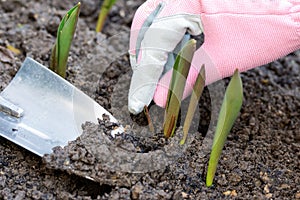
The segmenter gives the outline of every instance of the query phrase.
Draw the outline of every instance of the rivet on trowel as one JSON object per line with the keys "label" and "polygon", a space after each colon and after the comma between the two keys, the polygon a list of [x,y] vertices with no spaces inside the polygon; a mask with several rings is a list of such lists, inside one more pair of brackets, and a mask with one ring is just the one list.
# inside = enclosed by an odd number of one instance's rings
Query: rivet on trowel
{"label": "rivet on trowel", "polygon": [[23,116],[23,114],[24,110],[17,106],[0,96],[0,111],[3,112],[4,112],[14,117],[15,117],[19,118]]}

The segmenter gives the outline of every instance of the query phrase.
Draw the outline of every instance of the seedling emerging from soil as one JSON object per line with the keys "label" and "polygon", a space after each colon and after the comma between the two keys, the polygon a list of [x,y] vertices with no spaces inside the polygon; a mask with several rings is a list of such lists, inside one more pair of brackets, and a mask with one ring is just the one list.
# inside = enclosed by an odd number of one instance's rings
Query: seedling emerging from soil
{"label": "seedling emerging from soil", "polygon": [[56,42],[53,47],[50,62],[50,69],[52,70],[64,78],[65,78],[66,74],[67,61],[72,40],[75,32],[78,19],[80,10],[80,3],[77,4],[77,5],[70,9],[67,13],[63,18],[58,28],[57,33],[57,37]]}
{"label": "seedling emerging from soil", "polygon": [[243,88],[241,79],[238,70],[236,70],[226,90],[224,98],[219,115],[216,130],[213,141],[212,150],[210,156],[208,168],[206,179],[206,184],[208,187],[212,185],[218,162],[219,159],[226,140],[229,133],[240,111],[242,105],[243,97]]}
{"label": "seedling emerging from soil", "polygon": [[185,143],[192,120],[198,104],[198,102],[202,94],[203,90],[205,86],[205,67],[206,66],[202,65],[194,86],[189,105],[186,117],[184,122],[183,131],[184,135],[183,138],[180,142],[181,146],[182,145]]}
{"label": "seedling emerging from soil", "polygon": [[192,39],[191,38],[179,53],[176,58],[175,63],[173,67],[173,72],[168,93],[168,98],[167,98],[165,114],[164,126],[163,128],[165,137],[170,138],[168,137],[173,136],[175,130],[182,99],[183,93],[185,86],[186,80],[189,72],[190,66],[194,53],[196,49],[196,40]]}
{"label": "seedling emerging from soil", "polygon": [[101,32],[103,28],[104,24],[105,21],[109,12],[114,4],[115,4],[117,0],[104,0],[104,2],[102,4],[98,18],[97,24],[96,27],[96,32]]}

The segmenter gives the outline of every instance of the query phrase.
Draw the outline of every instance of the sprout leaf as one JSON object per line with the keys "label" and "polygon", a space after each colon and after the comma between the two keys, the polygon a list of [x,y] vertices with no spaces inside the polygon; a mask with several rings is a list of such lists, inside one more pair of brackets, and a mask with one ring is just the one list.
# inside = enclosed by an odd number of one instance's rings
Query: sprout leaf
{"label": "sprout leaf", "polygon": [[208,168],[206,179],[206,184],[208,187],[212,185],[218,162],[219,159],[226,140],[229,133],[240,111],[242,105],[243,97],[243,88],[241,79],[238,70],[236,70],[226,90],[224,98],[219,115],[216,130],[213,141],[212,150],[210,156]]}
{"label": "sprout leaf", "polygon": [[184,135],[182,140],[180,142],[181,146],[182,145],[185,143],[192,120],[198,104],[198,102],[202,94],[205,84],[205,67],[203,64],[202,66],[199,73],[195,83],[191,97],[190,102],[187,113],[184,123],[183,130]]}
{"label": "sprout leaf", "polygon": [[58,28],[57,35],[56,43],[54,45],[52,49],[52,53],[50,63],[50,69],[51,69],[55,72],[61,76],[65,78],[66,74],[67,61],[72,40],[75,32],[78,19],[80,10],[80,3],[77,4],[77,5],[70,9],[67,13],[63,18]]}
{"label": "sprout leaf", "polygon": [[173,67],[173,72],[168,93],[168,96],[166,104],[165,117],[164,126],[163,128],[165,137],[170,138],[168,137],[173,136],[175,130],[182,99],[183,93],[185,86],[186,80],[189,72],[190,66],[194,53],[196,49],[196,40],[190,39],[176,57],[175,63]]}

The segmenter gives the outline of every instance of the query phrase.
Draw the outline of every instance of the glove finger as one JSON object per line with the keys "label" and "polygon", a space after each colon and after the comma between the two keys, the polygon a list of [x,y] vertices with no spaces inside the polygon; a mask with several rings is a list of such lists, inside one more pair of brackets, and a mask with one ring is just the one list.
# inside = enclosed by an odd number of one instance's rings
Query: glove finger
{"label": "glove finger", "polygon": [[182,39],[188,29],[193,34],[199,34],[202,32],[201,27],[201,22],[199,16],[195,15],[188,15],[184,16],[177,15],[159,20],[154,20],[151,26],[146,32],[141,44],[140,62],[133,69],[133,74],[129,91],[128,104],[130,113],[140,113],[145,105],[149,105],[153,97],[157,83],[162,73],[168,58],[168,53],[172,52],[177,45]]}
{"label": "glove finger", "polygon": [[136,55],[136,47],[138,38],[142,31],[149,27],[151,24],[156,15],[158,9],[159,11],[159,6],[161,2],[162,1],[156,0],[148,0],[140,6],[137,10],[135,14],[132,22],[130,34],[129,53],[133,55]]}
{"label": "glove finger", "polygon": [[[145,33],[151,25],[154,19],[159,19],[168,17],[176,15],[180,16],[181,15],[199,15],[200,11],[200,4],[199,0],[180,1],[178,0],[148,0],[141,6],[139,8],[136,13],[132,23],[131,31],[130,36],[130,46],[129,50],[130,58],[132,66],[135,66],[138,61],[140,46]],[[188,30],[192,32],[195,30]],[[196,33],[190,33],[193,35]]]}

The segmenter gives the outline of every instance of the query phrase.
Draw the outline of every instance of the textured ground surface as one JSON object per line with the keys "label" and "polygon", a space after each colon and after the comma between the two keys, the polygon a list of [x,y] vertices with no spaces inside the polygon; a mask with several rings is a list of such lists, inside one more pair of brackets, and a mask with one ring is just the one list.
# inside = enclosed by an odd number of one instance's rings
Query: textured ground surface
{"label": "textured ground surface", "polygon": [[[0,198],[7,199],[141,199],[270,199],[300,199],[300,150],[300,90],[300,52],[295,52],[270,64],[241,74],[244,84],[244,101],[242,110],[225,146],[215,179],[214,187],[206,189],[204,179],[208,158],[208,137],[204,137],[210,122],[210,110],[215,107],[208,94],[213,95],[213,87],[209,87],[200,101],[201,120],[199,124],[199,133],[191,135],[188,145],[182,149],[176,145],[180,135],[168,141],[163,138],[159,126],[161,109],[151,107],[150,112],[156,128],[156,133],[150,133],[140,117],[131,117],[126,110],[126,98],[131,71],[126,53],[128,48],[129,28],[134,11],[142,1],[131,1],[120,0],[111,13],[103,33],[95,34],[94,29],[97,17],[98,0],[83,0],[80,19],[70,54],[68,75],[67,79],[113,113],[125,125],[131,125],[126,133],[114,139],[109,137],[109,130],[115,125],[101,120],[98,125],[87,123],[83,135],[64,148],[56,148],[54,153],[41,158],[0,137]],[[4,89],[17,71],[26,56],[30,56],[47,66],[49,62],[50,51],[56,35],[56,29],[63,14],[77,2],[73,1],[66,2],[55,0],[37,1],[0,0],[0,91]],[[18,55],[6,50],[7,44],[13,46],[22,52]]]}

